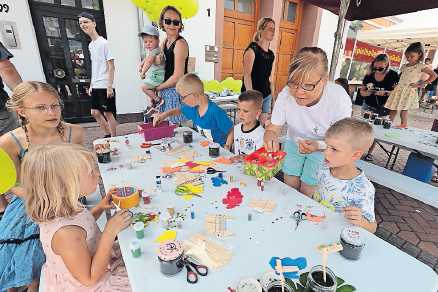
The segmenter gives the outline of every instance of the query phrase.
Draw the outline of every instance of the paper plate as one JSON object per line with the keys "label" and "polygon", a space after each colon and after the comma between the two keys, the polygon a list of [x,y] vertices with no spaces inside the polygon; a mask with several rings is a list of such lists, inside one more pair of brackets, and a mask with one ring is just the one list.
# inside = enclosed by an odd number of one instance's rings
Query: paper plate
{"label": "paper plate", "polygon": [[16,184],[16,169],[14,164],[12,160],[8,154],[1,148],[0,149],[0,195],[3,194],[11,188]]}

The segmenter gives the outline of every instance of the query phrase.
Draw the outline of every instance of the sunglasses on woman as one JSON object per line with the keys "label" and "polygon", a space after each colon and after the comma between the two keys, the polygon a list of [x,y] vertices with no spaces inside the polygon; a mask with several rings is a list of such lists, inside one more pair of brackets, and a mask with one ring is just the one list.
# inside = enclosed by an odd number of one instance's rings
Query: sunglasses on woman
{"label": "sunglasses on woman", "polygon": [[174,20],[167,18],[165,18],[164,21],[165,24],[168,25],[174,24],[172,25],[176,26],[178,26],[182,23],[181,22],[180,20]]}

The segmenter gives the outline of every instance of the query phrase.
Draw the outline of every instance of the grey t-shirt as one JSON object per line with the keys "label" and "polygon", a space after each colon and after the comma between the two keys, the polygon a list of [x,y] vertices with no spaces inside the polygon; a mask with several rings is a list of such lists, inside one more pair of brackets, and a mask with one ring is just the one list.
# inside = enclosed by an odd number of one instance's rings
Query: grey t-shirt
{"label": "grey t-shirt", "polygon": [[[0,110],[3,111],[5,110],[5,104],[8,98],[8,94],[7,93],[4,89],[4,84],[0,75]],[[0,43],[0,61],[7,60],[8,60],[14,56],[5,48],[1,42]]]}

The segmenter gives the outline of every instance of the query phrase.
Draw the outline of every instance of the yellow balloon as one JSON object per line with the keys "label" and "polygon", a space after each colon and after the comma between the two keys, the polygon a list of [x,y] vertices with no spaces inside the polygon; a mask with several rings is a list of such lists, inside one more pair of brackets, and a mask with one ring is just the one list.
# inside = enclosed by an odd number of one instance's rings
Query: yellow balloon
{"label": "yellow balloon", "polygon": [[158,21],[162,10],[164,7],[169,5],[177,8],[181,14],[183,19],[187,19],[192,17],[196,15],[198,11],[198,0],[145,0],[147,4],[146,3],[147,8],[145,10],[148,16],[151,21]]}
{"label": "yellow balloon", "polygon": [[146,9],[145,2],[144,0],[131,0],[135,6],[136,5],[139,8],[144,10]]}
{"label": "yellow balloon", "polygon": [[3,194],[10,189],[16,184],[16,169],[14,164],[12,160],[8,154],[1,148],[0,149],[0,194]]}

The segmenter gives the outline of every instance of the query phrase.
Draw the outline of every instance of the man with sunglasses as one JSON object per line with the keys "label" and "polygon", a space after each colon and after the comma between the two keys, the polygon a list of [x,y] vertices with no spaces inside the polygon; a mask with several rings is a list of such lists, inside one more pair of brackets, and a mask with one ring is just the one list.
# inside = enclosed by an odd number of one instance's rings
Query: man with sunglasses
{"label": "man with sunglasses", "polygon": [[116,129],[118,124],[115,118],[116,110],[115,91],[113,87],[114,75],[115,69],[114,60],[109,49],[108,42],[106,39],[99,35],[96,29],[96,21],[94,16],[86,11],[78,15],[79,21],[79,25],[83,32],[88,35],[91,39],[89,47],[92,69],[89,93],[92,99],[91,114],[96,120],[99,125],[104,131],[106,137],[116,136]]}

